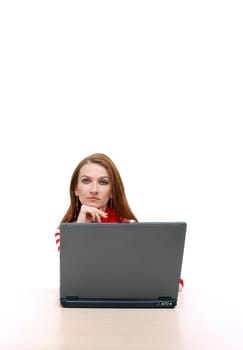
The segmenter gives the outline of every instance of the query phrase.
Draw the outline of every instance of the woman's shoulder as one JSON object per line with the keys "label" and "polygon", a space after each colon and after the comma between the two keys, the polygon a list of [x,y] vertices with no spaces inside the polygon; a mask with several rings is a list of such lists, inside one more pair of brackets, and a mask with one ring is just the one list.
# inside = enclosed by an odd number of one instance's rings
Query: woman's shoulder
{"label": "woman's shoulder", "polygon": [[136,220],[123,218],[121,221],[121,222],[126,223],[136,223],[137,221]]}

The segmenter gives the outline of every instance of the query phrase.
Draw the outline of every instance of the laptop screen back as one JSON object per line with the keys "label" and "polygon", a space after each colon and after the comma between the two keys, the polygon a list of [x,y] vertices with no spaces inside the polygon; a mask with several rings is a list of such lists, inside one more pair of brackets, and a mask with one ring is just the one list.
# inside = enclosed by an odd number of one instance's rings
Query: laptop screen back
{"label": "laptop screen back", "polygon": [[60,295],[61,299],[69,298],[90,299],[119,299],[134,300],[168,298],[177,299],[184,247],[186,228],[186,223],[86,223],[63,223],[61,227],[60,276]]}

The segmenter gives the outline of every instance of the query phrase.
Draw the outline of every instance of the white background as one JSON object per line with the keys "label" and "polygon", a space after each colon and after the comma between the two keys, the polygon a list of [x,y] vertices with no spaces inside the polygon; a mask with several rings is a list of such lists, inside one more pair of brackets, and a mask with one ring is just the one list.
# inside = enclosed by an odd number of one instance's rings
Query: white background
{"label": "white background", "polygon": [[104,152],[113,159],[121,173],[130,205],[140,221],[186,221],[188,226],[182,276],[187,286],[217,288],[223,285],[235,293],[237,287],[242,286],[242,205],[243,191],[242,150],[243,146],[242,133],[243,60],[242,37],[243,29],[241,1],[152,1],[50,1],[15,1],[8,0],[0,2],[0,86],[1,100],[0,104],[1,198],[0,268],[2,287],[31,286],[59,287],[59,257],[55,244],[54,233],[69,204],[69,183],[73,170],[82,158],[94,152]]}

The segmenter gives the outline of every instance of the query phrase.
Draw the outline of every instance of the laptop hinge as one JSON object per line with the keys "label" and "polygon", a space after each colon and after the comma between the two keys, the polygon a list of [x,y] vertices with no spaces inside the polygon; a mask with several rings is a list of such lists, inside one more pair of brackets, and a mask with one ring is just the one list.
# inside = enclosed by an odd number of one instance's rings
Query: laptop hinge
{"label": "laptop hinge", "polygon": [[64,299],[72,301],[79,300],[79,297],[77,296],[68,296]]}

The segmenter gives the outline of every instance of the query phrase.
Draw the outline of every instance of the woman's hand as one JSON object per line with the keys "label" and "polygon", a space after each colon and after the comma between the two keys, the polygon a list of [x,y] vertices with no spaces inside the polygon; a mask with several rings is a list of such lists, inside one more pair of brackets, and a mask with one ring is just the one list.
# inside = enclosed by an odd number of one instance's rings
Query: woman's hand
{"label": "woman's hand", "polygon": [[78,222],[84,222],[82,223],[89,222],[101,222],[101,219],[107,217],[107,213],[102,210],[97,208],[84,205],[82,205],[81,208],[77,221]]}

